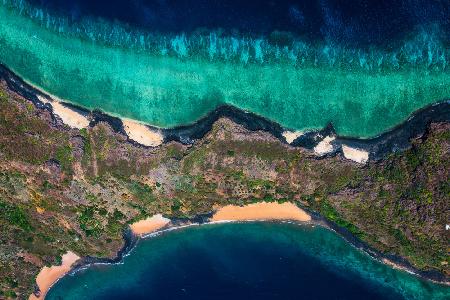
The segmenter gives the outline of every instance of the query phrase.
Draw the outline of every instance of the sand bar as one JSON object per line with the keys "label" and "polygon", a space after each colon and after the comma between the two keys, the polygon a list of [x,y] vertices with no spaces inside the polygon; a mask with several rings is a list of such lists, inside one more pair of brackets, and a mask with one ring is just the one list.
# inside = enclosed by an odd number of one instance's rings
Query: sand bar
{"label": "sand bar", "polygon": [[124,128],[129,138],[145,146],[149,146],[154,147],[161,145],[163,142],[163,135],[156,130],[152,130],[147,126],[143,124],[127,119],[122,120]]}
{"label": "sand bar", "polygon": [[133,233],[140,236],[154,232],[162,228],[168,224],[169,222],[170,224],[170,219],[166,218],[165,218],[160,214],[156,214],[151,217],[147,218],[148,219],[141,220],[130,225],[130,227]]}
{"label": "sand bar", "polygon": [[263,202],[259,203],[251,204],[244,206],[227,205],[221,208],[215,213],[211,219],[211,221],[234,221],[257,220],[288,220],[301,221],[303,222],[311,220],[311,217],[304,211],[292,203],[288,202],[283,203],[271,202]]}
{"label": "sand bar", "polygon": [[36,278],[36,282],[39,288],[40,292],[39,298],[33,294],[29,295],[29,300],[40,300],[44,299],[46,294],[52,285],[67,273],[71,270],[72,265],[81,258],[74,253],[69,251],[62,256],[62,264],[59,266],[43,267]]}
{"label": "sand bar", "polygon": [[344,145],[342,145],[342,149],[343,151],[344,157],[350,160],[352,160],[359,163],[364,164],[368,161],[369,157],[369,153],[366,151],[354,148]]}

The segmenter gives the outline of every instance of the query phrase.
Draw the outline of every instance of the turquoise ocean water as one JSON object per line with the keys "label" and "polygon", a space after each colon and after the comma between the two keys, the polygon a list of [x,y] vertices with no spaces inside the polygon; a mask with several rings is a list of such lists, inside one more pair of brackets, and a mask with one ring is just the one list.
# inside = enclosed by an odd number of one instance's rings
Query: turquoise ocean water
{"label": "turquoise ocean water", "polygon": [[317,226],[269,223],[228,223],[191,227],[169,232],[140,241],[130,255],[126,256],[121,264],[92,266],[73,275],[64,277],[50,290],[47,299],[228,299],[449,299],[450,288],[428,282],[406,272],[393,269],[373,259],[363,252],[353,247],[335,233],[327,229]]}
{"label": "turquoise ocean water", "polygon": [[[374,136],[402,122],[414,111],[424,106],[450,97],[449,39],[442,25],[429,22],[406,28],[402,34],[378,44],[349,42],[345,39],[326,34],[318,40],[274,27],[262,32],[201,27],[196,30],[161,31],[156,27],[138,27],[109,19],[90,16],[75,19],[61,12],[32,5],[25,1],[1,0],[0,5],[0,61],[30,82],[59,97],[88,108],[99,108],[110,113],[143,121],[156,126],[169,127],[192,123],[219,105],[230,104],[266,117],[288,128],[300,130],[322,127],[332,121],[339,134],[363,137]],[[353,36],[345,23],[321,7],[323,22],[332,30]],[[299,21],[309,19],[307,14],[300,15],[292,6],[289,10]],[[357,36],[370,40],[370,33],[359,32]],[[316,1],[322,5],[328,1]]]}

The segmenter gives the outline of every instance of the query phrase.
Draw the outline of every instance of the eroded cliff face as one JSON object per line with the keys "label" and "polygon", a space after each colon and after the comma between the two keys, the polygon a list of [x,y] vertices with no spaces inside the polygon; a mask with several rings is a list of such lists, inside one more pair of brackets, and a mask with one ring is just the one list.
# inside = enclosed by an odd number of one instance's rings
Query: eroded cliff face
{"label": "eroded cliff face", "polygon": [[152,148],[130,143],[126,135],[112,129],[111,124],[101,122],[82,130],[70,128],[52,113],[48,106],[38,108],[30,101],[13,92],[2,82],[0,86],[0,233],[0,298],[16,295],[24,299],[32,292],[36,275],[42,266],[58,263],[62,254],[70,250],[81,256],[113,257],[123,245],[123,231],[129,223],[159,213],[167,217],[189,218],[214,211],[217,207],[229,204],[245,204],[261,201],[293,201],[300,207],[319,213],[331,222],[346,228],[360,239],[381,252],[402,256],[419,269],[440,271],[449,275],[448,232],[445,227],[449,216],[450,180],[450,122],[431,123],[426,132],[412,141],[412,147],[402,152],[391,154],[379,161],[360,164],[347,159],[340,153],[319,159],[313,150],[288,145],[267,132],[248,130],[224,118],[218,120],[204,137],[189,145],[171,142]]}

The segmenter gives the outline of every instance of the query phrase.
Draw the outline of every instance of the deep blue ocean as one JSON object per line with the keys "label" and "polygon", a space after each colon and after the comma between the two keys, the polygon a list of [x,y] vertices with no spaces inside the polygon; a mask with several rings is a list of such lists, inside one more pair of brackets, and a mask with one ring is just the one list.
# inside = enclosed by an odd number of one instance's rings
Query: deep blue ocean
{"label": "deep blue ocean", "polygon": [[202,0],[95,0],[30,0],[31,4],[57,12],[63,15],[69,15],[73,21],[79,21],[86,16],[111,20],[116,20],[151,31],[158,31],[162,33],[188,33],[202,28],[211,29],[221,28],[230,32],[236,31],[254,35],[270,33],[275,30],[291,32],[312,40],[323,40],[360,46],[367,44],[383,44],[398,38],[402,38],[416,26],[438,25],[450,32],[450,1],[446,0],[425,1],[421,0],[302,0],[224,0],[220,1]]}
{"label": "deep blue ocean", "polygon": [[373,259],[362,251],[355,248],[335,233],[319,226],[271,223],[231,223],[191,227],[163,233],[140,241],[135,249],[118,265],[95,265],[60,280],[49,293],[47,299],[204,299],[445,299],[449,294],[449,288],[430,283],[408,273],[393,269]]}

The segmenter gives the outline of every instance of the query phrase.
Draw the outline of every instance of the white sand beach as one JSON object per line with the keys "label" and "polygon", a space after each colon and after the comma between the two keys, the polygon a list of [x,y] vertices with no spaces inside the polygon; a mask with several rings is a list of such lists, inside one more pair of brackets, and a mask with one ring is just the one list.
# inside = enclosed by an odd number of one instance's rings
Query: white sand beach
{"label": "white sand beach", "polygon": [[[63,122],[71,127],[80,129],[89,127],[89,122],[88,118],[72,109],[63,105],[65,101],[53,95],[50,95],[40,88],[28,82],[26,82],[48,97],[37,95],[39,100],[44,103],[50,103],[53,109],[53,112],[60,117]],[[155,147],[161,145],[164,138],[160,131],[152,130],[144,124],[136,121],[124,118],[119,118],[122,120],[125,132],[127,133],[128,137],[136,142],[145,146]]]}
{"label": "white sand beach", "polygon": [[89,126],[89,121],[87,117],[79,113],[74,110],[67,107],[56,101],[52,101],[51,104],[53,108],[54,113],[60,117],[64,123],[68,125],[73,128],[81,129],[86,128]]}
{"label": "white sand beach", "polygon": [[161,145],[163,142],[163,136],[160,131],[152,130],[150,128],[143,124],[127,119],[122,119],[124,129],[129,137],[131,139],[142,145],[147,146],[155,147]]}
{"label": "white sand beach", "polygon": [[52,96],[50,100],[42,96],[38,95],[37,96],[39,100],[44,103],[49,103],[52,107],[54,114],[60,117],[64,124],[66,124],[73,128],[81,129],[89,127],[89,121],[87,117],[70,108],[63,105],[61,100]]}
{"label": "white sand beach", "polygon": [[364,164],[368,161],[369,157],[369,153],[366,151],[344,145],[342,145],[342,149],[343,151],[344,157],[348,159],[359,163]]}
{"label": "white sand beach", "polygon": [[284,131],[282,134],[282,135],[285,139],[287,143],[292,144],[293,141],[304,134],[302,131]]}
{"label": "white sand beach", "polygon": [[333,136],[327,136],[314,147],[314,151],[316,154],[317,155],[321,156],[326,154],[332,152],[334,148],[331,142],[335,140],[335,137]]}

